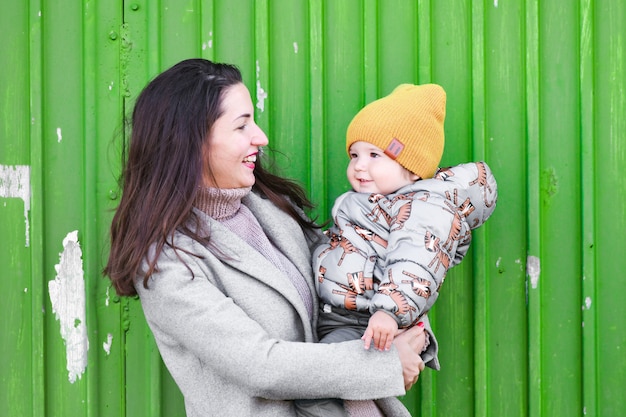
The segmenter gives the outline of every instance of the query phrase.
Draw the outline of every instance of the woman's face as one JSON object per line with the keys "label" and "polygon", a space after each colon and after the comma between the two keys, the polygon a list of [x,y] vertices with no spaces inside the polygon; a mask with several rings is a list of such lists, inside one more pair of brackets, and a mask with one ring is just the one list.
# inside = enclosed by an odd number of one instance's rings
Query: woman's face
{"label": "woman's face", "polygon": [[225,90],[221,105],[223,112],[222,116],[216,120],[210,133],[205,155],[206,166],[210,166],[211,176],[206,168],[203,177],[204,185],[208,187],[228,189],[249,187],[255,184],[254,168],[260,146],[268,145],[268,140],[265,134],[254,122],[254,109],[249,92],[244,84],[240,83],[232,86]]}

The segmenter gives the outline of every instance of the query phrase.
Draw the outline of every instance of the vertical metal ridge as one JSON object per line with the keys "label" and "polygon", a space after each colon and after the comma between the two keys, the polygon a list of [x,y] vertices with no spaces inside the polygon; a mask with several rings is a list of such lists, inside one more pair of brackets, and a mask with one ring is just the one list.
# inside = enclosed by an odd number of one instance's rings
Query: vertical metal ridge
{"label": "vertical metal ridge", "polygon": [[197,0],[199,15],[199,25],[201,37],[201,57],[209,60],[214,61],[215,57],[213,45],[213,35],[215,16],[213,1],[207,1]]}
{"label": "vertical metal ridge", "polygon": [[[582,399],[583,407],[582,414],[589,417],[599,416],[597,405],[598,390],[597,381],[598,377],[596,341],[598,325],[595,306],[596,296],[596,249],[594,244],[595,240],[595,178],[594,125],[595,121],[594,92],[594,26],[592,0],[580,0],[580,7],[579,50],[580,58],[580,120],[582,163],[581,171],[582,241],[582,301],[582,350],[583,354],[582,363]],[[586,299],[590,299],[593,303],[587,304]]]}
{"label": "vertical metal ridge", "polygon": [[[121,146],[122,152],[130,140],[129,133],[127,126],[127,113],[130,114],[131,110],[128,98],[130,96],[128,82],[128,52],[126,49],[127,38],[129,34],[126,12],[127,10],[125,0],[120,0],[121,12],[121,24],[119,30],[119,54],[118,58],[119,64],[118,70],[120,97],[120,103],[122,115]],[[123,306],[127,306],[128,301],[125,299],[118,299],[120,328],[120,345],[121,383],[124,387],[120,400],[120,404],[122,415],[119,417],[126,417],[128,413],[128,379],[127,354],[126,356],[128,335],[127,334],[128,328],[125,324],[124,317],[125,310]],[[116,190],[121,200],[121,184],[116,183]],[[123,168],[120,164],[120,173]]]}
{"label": "vertical metal ridge", "polygon": [[432,66],[432,28],[431,30],[432,9],[431,0],[418,0],[417,13],[416,19],[418,27],[417,32],[418,40],[417,44],[418,46],[417,81],[419,84],[428,83],[433,81]]}
{"label": "vertical metal ridge", "polygon": [[[271,61],[269,43],[269,7],[268,0],[256,0],[254,3],[254,37],[253,41],[255,69],[256,70],[255,83],[264,87],[266,91],[272,91],[271,80],[269,76],[271,69]],[[272,118],[267,116],[264,112],[255,107],[255,117],[258,123],[262,126],[269,137],[273,137],[272,130]],[[251,96],[254,97],[253,103],[257,103],[263,97],[259,97],[259,88],[254,88],[251,92]],[[263,67],[263,71],[259,70]]]}
{"label": "vertical metal ridge", "polygon": [[[163,43],[162,39],[163,27],[163,2],[166,0],[148,0],[142,5],[146,10],[145,15],[145,25],[144,29],[149,29],[144,32],[146,49],[144,56],[148,79],[156,75],[164,69],[163,56]],[[138,94],[144,86],[140,86],[137,91]],[[122,0],[126,5],[130,0]]]}
{"label": "vertical metal ridge", "polygon": [[325,96],[325,71],[326,67],[323,54],[325,41],[324,30],[324,2],[320,0],[310,0],[308,11],[309,36],[308,40],[309,48],[309,69],[310,131],[311,153],[309,162],[310,166],[310,193],[312,201],[318,202],[316,210],[321,220],[326,219],[327,213],[330,213],[330,206],[327,199],[328,189],[326,174],[328,170],[327,158],[328,136],[326,129],[324,100]]}
{"label": "vertical metal ridge", "polygon": [[[150,387],[150,396],[149,400],[150,408],[150,416],[160,417],[166,417],[163,412],[163,404],[164,398],[162,390],[163,388],[165,375],[163,371],[163,362],[159,352],[155,349],[150,356],[150,373],[155,376],[151,378]],[[133,415],[129,415],[128,417],[133,417]]]}
{"label": "vertical metal ridge", "polygon": [[45,304],[44,295],[47,294],[45,281],[44,264],[44,247],[43,160],[43,109],[42,102],[43,80],[43,65],[42,0],[29,0],[27,9],[29,29],[28,37],[29,47],[28,55],[29,65],[29,110],[30,122],[28,131],[29,135],[31,173],[30,177],[31,185],[30,223],[29,234],[31,257],[30,262],[31,304],[30,308],[31,320],[31,347],[32,351],[31,360],[32,374],[30,379],[32,386],[32,396],[31,400],[33,417],[44,417],[46,413],[45,362],[46,353],[45,344],[45,316],[43,310]]}
{"label": "vertical metal ridge", "polygon": [[[526,165],[527,173],[533,173],[526,176],[527,186],[527,211],[528,215],[527,232],[528,247],[525,267],[526,273],[526,301],[528,312],[528,371],[528,411],[531,416],[540,417],[542,413],[542,392],[541,337],[542,333],[541,294],[541,282],[537,279],[535,285],[528,271],[529,261],[534,266],[534,260],[540,261],[541,247],[541,201],[540,176],[535,174],[541,172],[540,155],[540,103],[539,80],[540,76],[539,47],[539,8],[538,0],[526,0],[525,5],[525,32],[526,69],[525,76],[526,98]],[[530,271],[535,274],[539,271]]]}
{"label": "vertical metal ridge", "polygon": [[[97,131],[95,118],[97,110],[95,75],[97,66],[97,40],[95,12],[91,9],[96,5],[89,1],[81,2],[82,10],[81,30],[83,66],[82,64],[82,131],[83,141],[82,170],[84,174],[83,183],[83,206],[84,213],[81,234],[79,240],[85,254],[98,253],[98,246],[96,217],[89,214],[97,212],[97,193],[89,190],[97,190]],[[98,390],[99,380],[99,356],[100,352],[96,347],[101,346],[98,339],[99,331],[96,311],[98,258],[93,256],[83,256],[83,266],[85,285],[85,316],[87,323],[87,332],[88,338],[91,342],[91,347],[88,351],[85,387],[87,400],[85,405],[87,417],[98,417],[99,394]]]}
{"label": "vertical metal ridge", "polygon": [[378,46],[379,30],[380,26],[377,0],[365,0],[363,7],[363,43],[362,47],[363,59],[363,81],[364,105],[380,98],[381,91],[380,91]]}
{"label": "vertical metal ridge", "polygon": [[95,416],[104,415],[105,411],[123,417],[125,408],[125,388],[123,331],[121,330],[119,301],[108,277],[104,277],[101,272],[107,261],[110,224],[119,196],[116,180],[120,170],[120,161],[114,151],[116,145],[121,143],[123,132],[122,101],[120,79],[120,31],[122,23],[123,7],[117,0],[91,1],[92,9],[90,13],[95,23],[93,27],[94,48],[91,53],[95,56],[93,72],[94,97],[95,105],[93,109],[95,124],[95,129],[91,132],[86,129],[85,137],[93,140],[93,145],[87,144],[94,150],[96,179],[91,185],[91,190],[95,195],[95,211],[87,213],[88,219],[93,216],[94,232],[90,235],[96,249],[86,251],[87,256],[92,259],[93,265],[90,281],[93,286],[93,294],[89,299],[93,303],[87,313],[95,315],[96,330],[91,349],[97,358],[97,381],[97,399]]}
{"label": "vertical metal ridge", "polygon": [[626,407],[621,400],[622,412],[612,400],[617,397],[622,397],[623,388],[626,384],[626,364],[623,360],[623,350],[626,343],[626,305],[623,300],[624,280],[620,279],[626,266],[624,254],[623,235],[626,228],[626,177],[623,170],[626,165],[626,98],[626,38],[624,30],[626,26],[626,5],[623,1],[613,0],[594,7],[593,29],[594,107],[594,159],[597,163],[594,173],[595,223],[594,237],[596,281],[596,298],[591,305],[597,318],[598,329],[595,333],[598,371],[597,407],[599,416],[618,414],[626,415]]}
{"label": "vertical metal ridge", "polygon": [[[485,34],[485,7],[483,2],[472,2],[471,16],[472,40],[472,78],[471,93],[472,133],[473,142],[485,142],[485,96],[486,92],[485,77],[485,54],[484,50]],[[474,355],[475,359],[474,386],[475,399],[474,404],[474,415],[488,417],[489,392],[488,383],[488,370],[489,364],[487,352],[487,340],[489,336],[487,322],[488,312],[486,301],[489,290],[489,281],[485,280],[484,285],[474,285],[475,316],[474,331]],[[481,265],[476,255],[473,266],[476,274],[480,272]]]}
{"label": "vertical metal ridge", "polygon": [[[416,84],[423,84],[433,82],[433,63],[432,50],[433,44],[432,21],[432,0],[418,0],[416,10],[415,20],[416,24],[415,32],[417,49],[416,54],[417,63],[414,76]],[[420,416],[427,417],[437,415],[437,409],[435,405],[437,401],[437,373],[433,372],[429,372],[420,377],[420,394],[418,399],[419,403]],[[435,310],[429,316],[433,325],[437,325],[437,316]]]}
{"label": "vertical metal ridge", "polygon": [[[541,289],[533,286],[528,270],[528,263],[531,255],[538,259],[541,252],[541,228],[540,177],[536,175],[527,175],[527,212],[529,216],[527,235],[528,243],[526,268],[526,301],[528,309],[528,349],[529,353],[528,364],[528,404],[529,414],[538,417],[542,415],[541,398],[541,320]],[[537,0],[527,0],[526,5],[526,90],[526,120],[527,130],[526,135],[527,149],[526,164],[528,173],[540,173],[540,140],[539,111],[540,107],[539,92],[539,39],[538,6]],[[540,281],[535,285],[540,286]]]}
{"label": "vertical metal ridge", "polygon": [[[147,63],[147,74],[140,72],[136,74],[137,80],[145,77],[142,85],[137,85],[135,89],[135,95],[132,99],[132,109],[138,96],[152,78],[174,63],[167,61],[166,38],[160,34],[167,33],[164,29],[167,13],[172,5],[166,0],[158,0],[154,1],[146,0],[141,9],[136,9],[135,13],[144,14],[144,21],[139,25],[139,18],[134,19],[138,30],[143,30],[140,36],[137,30],[130,31],[138,35],[133,42],[141,42],[147,47],[140,58]],[[163,412],[165,396],[163,394],[164,378],[169,376],[163,372],[162,359],[158,350],[150,350],[147,358],[141,358],[147,361],[144,365],[148,374],[144,376],[149,377],[148,388],[145,392],[150,396],[144,404],[149,406],[150,416],[165,417]],[[138,300],[129,300],[128,307],[135,311],[138,319],[144,313]],[[145,349],[150,345],[155,345],[154,339],[149,336],[150,332],[148,326],[144,322],[146,337],[140,346]],[[140,322],[129,315],[129,324],[135,326]],[[140,382],[131,378],[129,383]],[[128,379],[129,368],[127,366],[126,371]],[[130,0],[121,0],[129,4]],[[133,413],[129,413],[128,417],[133,417]],[[134,3],[129,6],[134,10]],[[132,365],[133,361],[126,361]],[[141,12],[145,8],[145,13]]]}

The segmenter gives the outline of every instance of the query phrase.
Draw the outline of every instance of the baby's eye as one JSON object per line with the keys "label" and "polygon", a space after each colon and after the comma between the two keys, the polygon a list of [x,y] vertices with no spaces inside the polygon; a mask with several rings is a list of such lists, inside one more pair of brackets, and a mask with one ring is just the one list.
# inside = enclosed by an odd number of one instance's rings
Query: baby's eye
{"label": "baby's eye", "polygon": [[371,158],[376,158],[380,157],[380,154],[376,152],[371,152],[370,155]]}
{"label": "baby's eye", "polygon": [[350,159],[353,159],[357,157],[357,154],[355,153],[350,153],[349,155]]}

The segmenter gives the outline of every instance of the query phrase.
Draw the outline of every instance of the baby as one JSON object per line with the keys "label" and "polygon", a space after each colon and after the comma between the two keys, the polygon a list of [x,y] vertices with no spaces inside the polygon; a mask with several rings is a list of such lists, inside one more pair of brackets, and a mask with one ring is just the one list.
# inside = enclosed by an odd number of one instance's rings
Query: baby
{"label": "baby", "polygon": [[[389,95],[367,105],[354,118],[348,128],[346,148],[350,157],[347,176],[353,190],[338,197],[332,211],[334,224],[327,232],[330,240],[316,249],[313,256],[313,267],[317,274],[316,283],[322,309],[318,329],[321,341],[329,343],[362,337],[367,350],[372,343],[378,350],[388,350],[397,332],[415,325],[436,301],[448,269],[461,262],[469,247],[472,230],[483,224],[495,209],[497,194],[496,182],[486,162],[470,163],[438,170],[444,146],[445,91],[436,84],[419,85],[402,84]],[[424,362],[434,359],[426,356]]]}

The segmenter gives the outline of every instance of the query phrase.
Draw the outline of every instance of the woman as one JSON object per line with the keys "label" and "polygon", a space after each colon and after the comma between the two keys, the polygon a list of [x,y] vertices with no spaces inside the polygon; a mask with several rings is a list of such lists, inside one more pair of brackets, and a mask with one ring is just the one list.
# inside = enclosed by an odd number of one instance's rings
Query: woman
{"label": "woman", "polygon": [[[253,120],[254,107],[237,68],[200,59],[182,61],[153,79],[138,97],[133,114],[131,140],[123,176],[123,194],[111,226],[111,252],[104,273],[110,277],[118,295],[138,295],[164,361],[184,396],[187,416],[291,416],[295,413],[292,400],[336,397],[351,400],[379,399],[377,409],[388,416],[410,415],[395,396],[401,395],[415,382],[424,365],[418,354],[424,343],[423,330],[417,327],[399,336],[390,352],[365,351],[360,340],[330,345],[316,343],[317,302],[310,263],[311,250],[323,237],[318,228],[303,214],[302,208],[311,206],[301,188],[290,181],[268,173],[261,167],[261,149],[269,140]],[[354,402],[358,409],[373,405],[372,401]]]}

